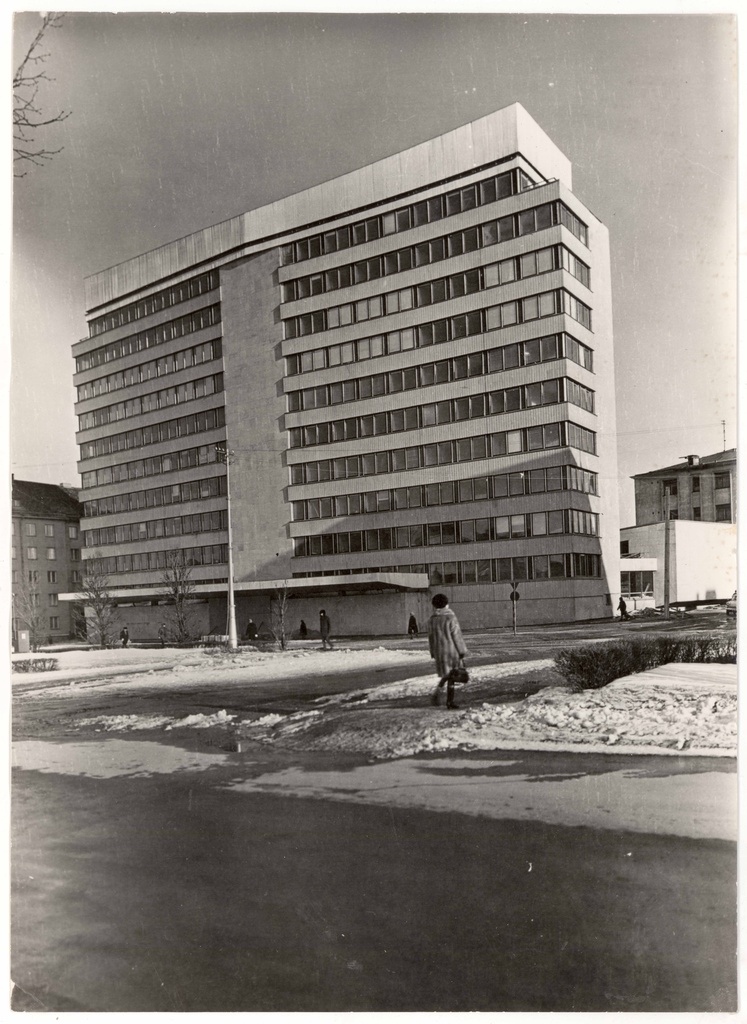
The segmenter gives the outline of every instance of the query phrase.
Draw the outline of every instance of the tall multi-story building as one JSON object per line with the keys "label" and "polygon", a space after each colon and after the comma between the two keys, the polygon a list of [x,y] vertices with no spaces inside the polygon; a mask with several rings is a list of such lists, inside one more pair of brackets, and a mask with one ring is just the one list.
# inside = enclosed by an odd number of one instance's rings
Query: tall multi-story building
{"label": "tall multi-story building", "polygon": [[634,476],[636,526],[642,526],[670,519],[732,523],[736,523],[736,472],[737,462],[736,449],[731,449],[707,456],[687,455],[681,463]]}
{"label": "tall multi-story building", "polygon": [[80,582],[82,561],[80,531],[81,505],[73,488],[12,478],[12,558],[13,636],[15,641],[19,630],[28,631],[33,644],[57,641],[73,638],[80,627],[79,605],[60,600],[61,594],[73,592]]}
{"label": "tall multi-story building", "polygon": [[86,558],[100,558],[119,600],[127,603],[131,635],[153,635],[159,620],[160,578],[174,550],[190,564],[206,630],[225,626],[228,534],[226,472],[215,445],[229,447],[234,574],[240,632],[245,618],[268,623],[273,594],[285,593],[293,620],[314,624],[323,605],[340,633],[404,632],[409,612],[426,615],[433,590],[445,590],[466,628],[502,625],[511,622],[510,581],[518,582],[520,622],[568,621],[611,615],[619,578],[613,353],[608,232],[572,192],[571,163],[517,103],[406,151],[178,240],[87,279],[88,336],[74,346]]}

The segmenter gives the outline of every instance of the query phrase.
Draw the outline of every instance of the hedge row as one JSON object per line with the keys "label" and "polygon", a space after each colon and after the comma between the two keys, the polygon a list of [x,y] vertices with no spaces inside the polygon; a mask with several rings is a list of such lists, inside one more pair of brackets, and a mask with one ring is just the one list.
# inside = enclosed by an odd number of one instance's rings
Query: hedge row
{"label": "hedge row", "polygon": [[619,678],[672,662],[691,663],[736,663],[736,638],[714,635],[680,637],[663,635],[653,638],[630,639],[561,650],[555,658],[555,666],[568,684],[576,690],[598,689]]}
{"label": "hedge row", "polygon": [[54,658],[33,658],[25,660],[12,662],[12,671],[20,673],[30,673],[56,670],[58,666],[58,660]]}

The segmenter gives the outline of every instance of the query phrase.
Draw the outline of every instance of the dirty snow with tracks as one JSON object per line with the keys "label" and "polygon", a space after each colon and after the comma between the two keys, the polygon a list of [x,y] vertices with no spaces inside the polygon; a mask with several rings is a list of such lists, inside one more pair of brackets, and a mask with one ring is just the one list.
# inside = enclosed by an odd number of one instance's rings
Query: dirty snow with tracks
{"label": "dirty snow with tracks", "polygon": [[383,669],[401,669],[402,680],[319,698],[297,714],[246,715],[227,707],[209,715],[198,713],[178,717],[165,713],[79,716],[74,724],[82,733],[176,733],[180,730],[222,731],[238,745],[244,740],[298,748],[367,754],[378,759],[449,750],[537,749],[608,750],[620,753],[668,752],[734,756],[737,743],[737,694],[735,665],[671,666],[614,682],[603,689],[576,693],[564,686],[550,659],[507,662],[470,668],[470,682],[458,689],[459,709],[451,710],[429,704],[435,681],[426,650],[336,648],[327,652],[301,646],[285,651],[262,651],[244,648],[237,653],[168,649],[86,650],[59,652],[55,672],[13,674],[14,700],[23,701],[82,693],[162,691],[165,699],[172,687],[202,689],[211,683],[284,681],[325,673],[375,673]]}

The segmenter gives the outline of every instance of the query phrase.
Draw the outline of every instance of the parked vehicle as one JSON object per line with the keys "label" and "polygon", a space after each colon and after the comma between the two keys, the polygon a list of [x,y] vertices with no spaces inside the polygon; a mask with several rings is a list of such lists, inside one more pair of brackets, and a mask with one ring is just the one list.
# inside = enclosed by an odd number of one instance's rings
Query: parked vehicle
{"label": "parked vehicle", "polygon": [[732,617],[736,619],[737,615],[737,592],[735,591],[732,597],[727,601],[725,609],[727,618]]}

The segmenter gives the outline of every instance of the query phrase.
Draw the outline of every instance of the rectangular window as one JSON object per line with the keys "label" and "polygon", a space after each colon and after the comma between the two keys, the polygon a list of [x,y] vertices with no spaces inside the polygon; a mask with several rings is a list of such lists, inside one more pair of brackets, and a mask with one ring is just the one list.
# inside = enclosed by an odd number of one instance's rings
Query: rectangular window
{"label": "rectangular window", "polygon": [[27,547],[27,558],[30,560],[36,560],[38,556],[37,547]]}
{"label": "rectangular window", "polygon": [[714,484],[716,489],[730,489],[730,473],[715,473]]}
{"label": "rectangular window", "polygon": [[731,522],[731,507],[727,504],[721,504],[715,506],[716,518],[716,522]]}
{"label": "rectangular window", "polygon": [[50,629],[54,630],[59,629],[59,616],[51,616],[49,620],[50,625]]}
{"label": "rectangular window", "polygon": [[44,524],[44,535],[47,537],[54,537],[54,526],[51,524]]}

